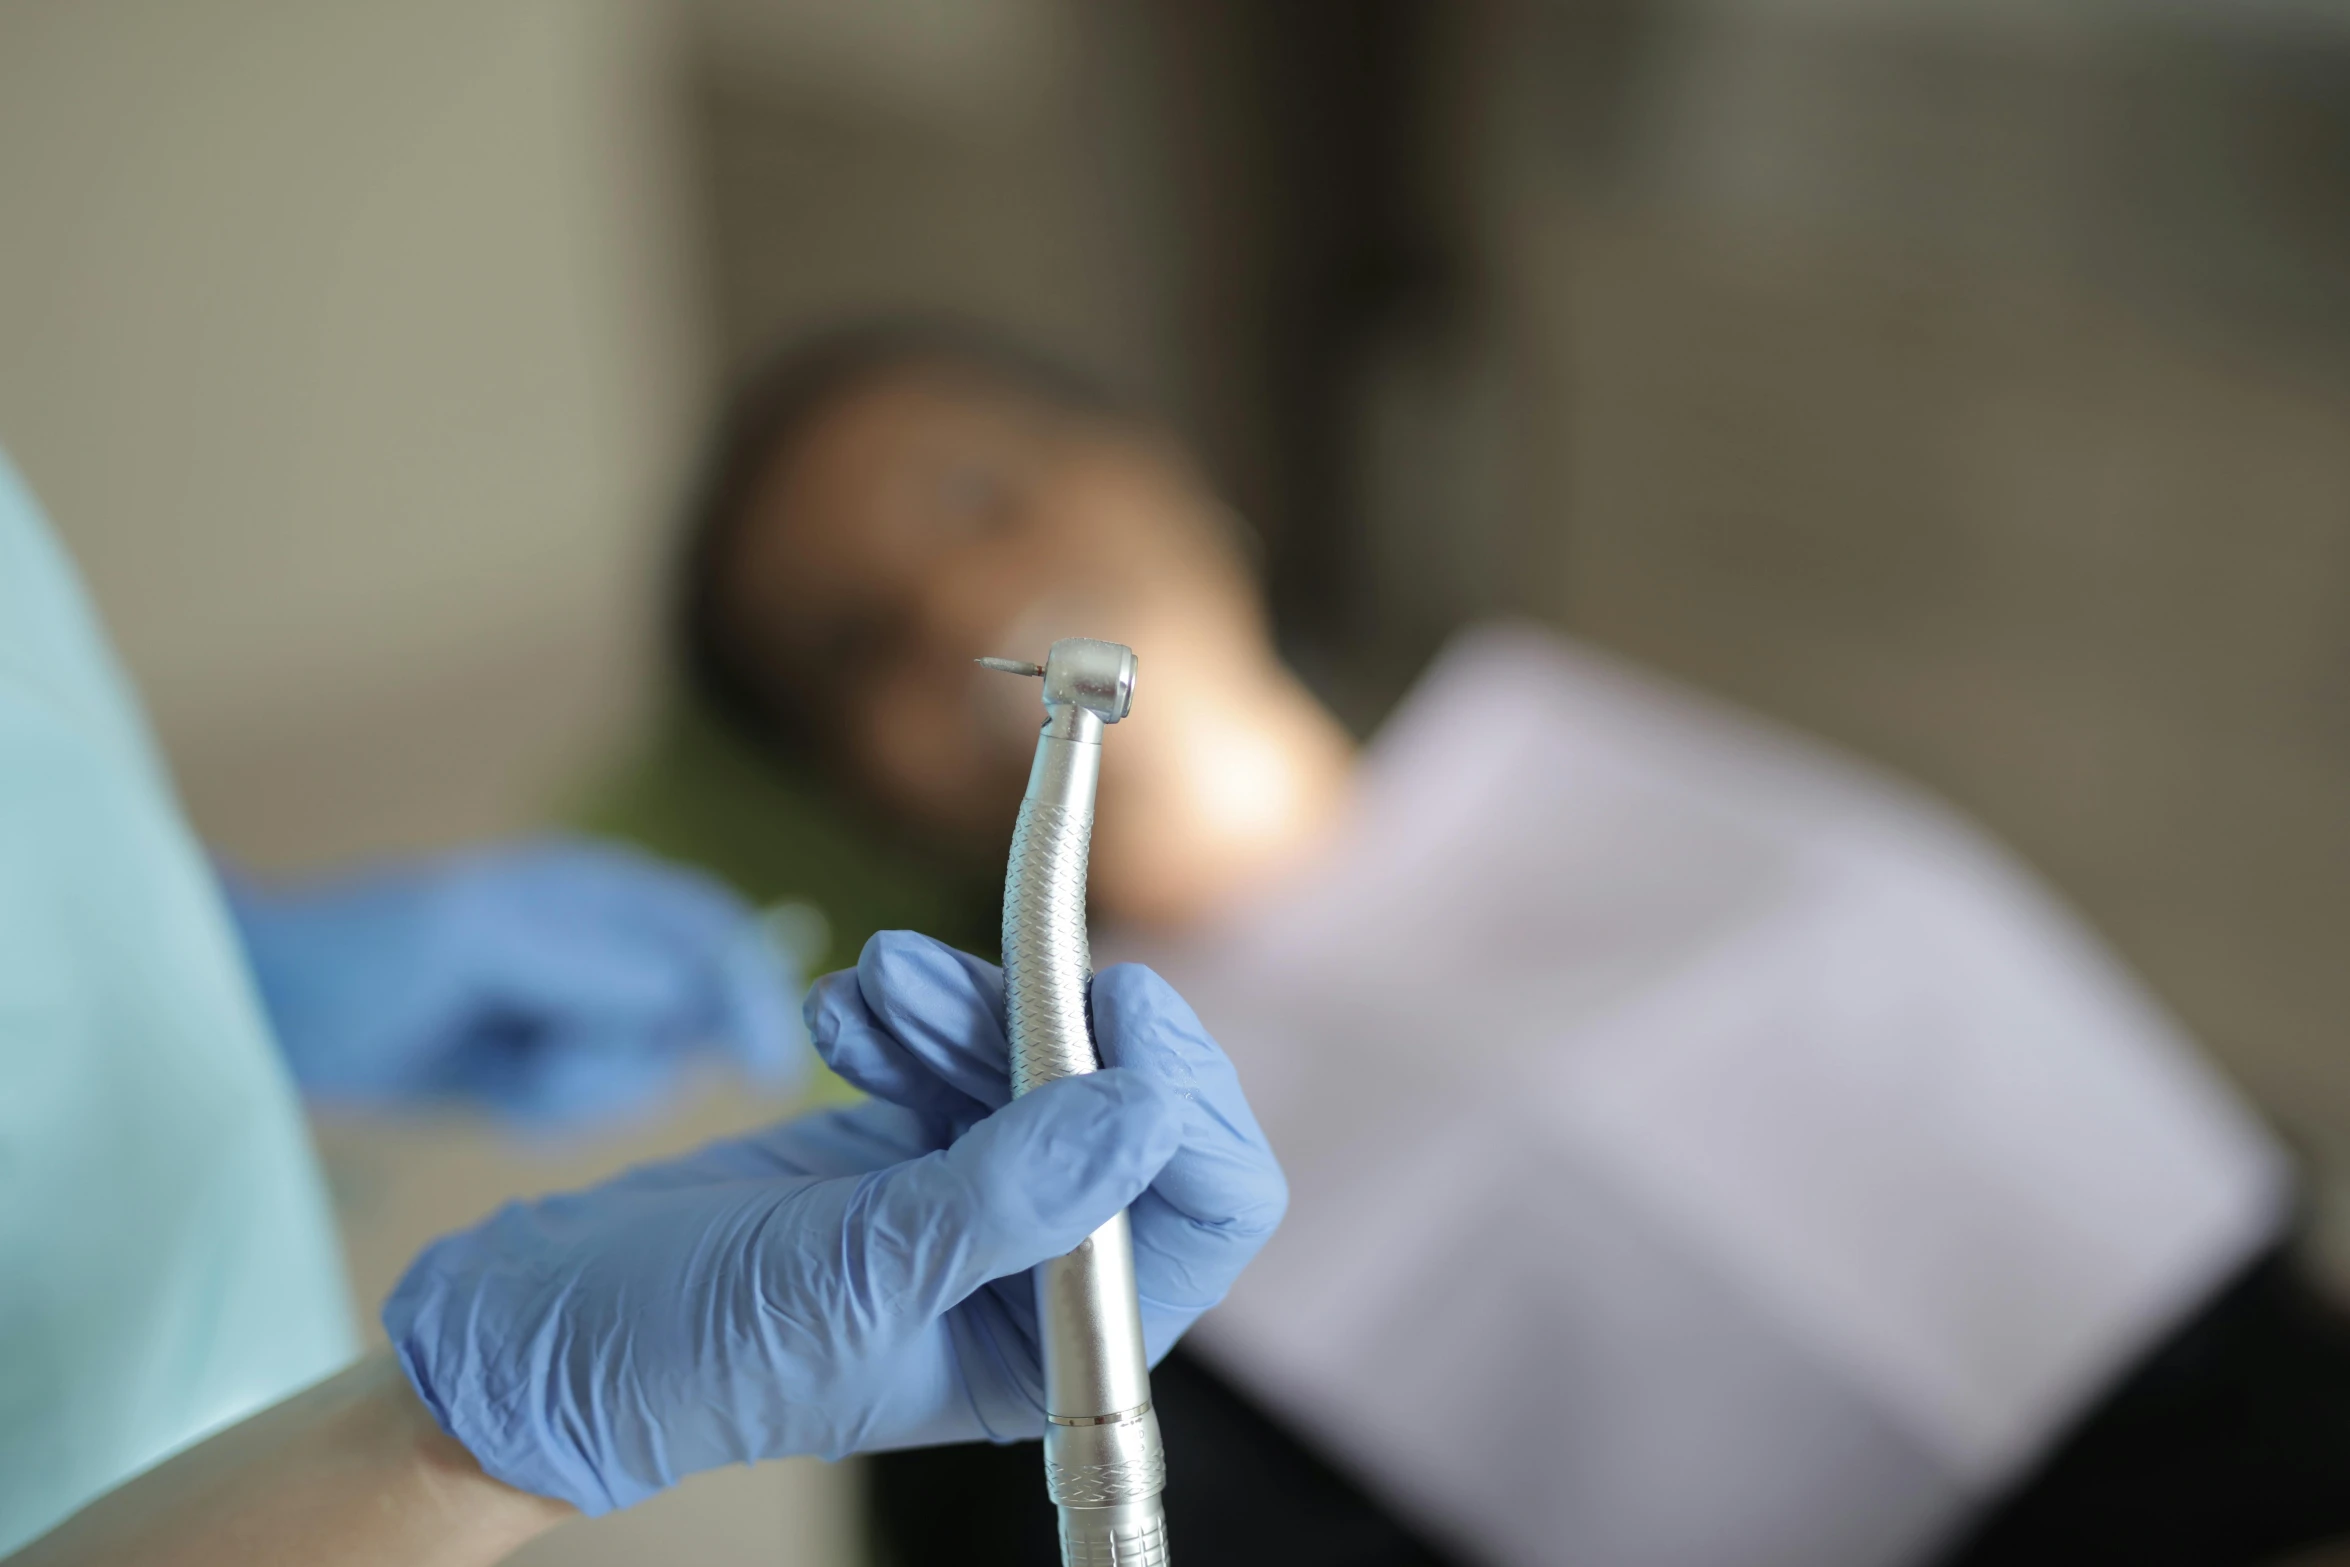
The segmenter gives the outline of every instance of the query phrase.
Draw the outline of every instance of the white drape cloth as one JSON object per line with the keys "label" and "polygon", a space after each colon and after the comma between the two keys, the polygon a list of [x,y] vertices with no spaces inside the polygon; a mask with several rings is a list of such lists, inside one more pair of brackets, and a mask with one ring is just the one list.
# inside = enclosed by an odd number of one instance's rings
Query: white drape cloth
{"label": "white drape cloth", "polygon": [[2031,1461],[2114,1376],[2281,1227],[2285,1174],[2272,1142],[2134,980],[2016,864],[1942,809],[1853,764],[1544,632],[1476,632],[1450,649],[1371,748],[1350,829],[1321,863],[1221,928],[1174,946],[1105,942],[1102,957],[1142,957],[1175,981],[1234,1056],[1294,1185],[1288,1224],[1195,1340],[1209,1356],[1434,1530],[1505,1567],[1889,1564],[1914,1560]]}

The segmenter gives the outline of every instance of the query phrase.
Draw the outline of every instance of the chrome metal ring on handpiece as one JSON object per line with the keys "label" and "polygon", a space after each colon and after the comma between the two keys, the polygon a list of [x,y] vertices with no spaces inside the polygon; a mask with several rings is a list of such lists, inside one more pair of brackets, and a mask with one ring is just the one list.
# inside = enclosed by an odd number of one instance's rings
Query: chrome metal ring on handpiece
{"label": "chrome metal ring on handpiece", "polygon": [[[1014,1093],[1099,1067],[1087,1005],[1091,974],[1085,911],[1086,873],[1103,730],[1129,713],[1138,668],[1133,652],[1120,644],[1075,637],[1054,643],[1043,666],[999,659],[981,660],[991,668],[1043,678],[1045,717],[1013,840],[1006,880],[1003,936]],[[1166,1567],[1169,1557],[1163,1510],[1164,1456],[1150,1394],[1128,1220],[1121,1212],[1070,1253],[1037,1269],[1047,1416],[1045,1454],[1048,1491],[1058,1508],[1064,1567]]]}

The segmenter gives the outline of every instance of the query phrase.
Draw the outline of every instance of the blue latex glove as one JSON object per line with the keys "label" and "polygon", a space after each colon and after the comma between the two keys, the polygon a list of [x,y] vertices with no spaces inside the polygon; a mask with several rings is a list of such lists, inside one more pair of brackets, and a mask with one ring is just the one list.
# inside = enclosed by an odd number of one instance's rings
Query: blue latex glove
{"label": "blue latex glove", "polygon": [[411,1380],[444,1427],[498,1479],[596,1513],[633,1504],[687,1474],[733,1462],[1041,1434],[1042,1391],[1031,1270],[1131,1204],[1143,1315],[1154,1360],[1224,1292],[1280,1221],[1287,1188],[1226,1059],[1179,997],[1150,971],[1121,965],[1096,977],[1093,1014],[1109,1069],[1047,1085],[1010,1103],[1000,972],[924,938],[893,931],[870,941],[856,970],[828,976],[808,998],[809,1025],[825,1059],[876,1098],[638,1170],[583,1192],[510,1205],[479,1226],[428,1247],[387,1301],[382,1319]]}
{"label": "blue latex glove", "polygon": [[714,881],[632,851],[577,841],[545,840],[284,889],[222,877],[269,1017],[297,1081],[314,1099],[364,1105],[472,1101],[519,1123],[557,1124],[639,1109],[663,1096],[697,1052],[722,1051],[763,1079],[786,1079],[805,1059],[790,1002],[798,983],[750,910]]}

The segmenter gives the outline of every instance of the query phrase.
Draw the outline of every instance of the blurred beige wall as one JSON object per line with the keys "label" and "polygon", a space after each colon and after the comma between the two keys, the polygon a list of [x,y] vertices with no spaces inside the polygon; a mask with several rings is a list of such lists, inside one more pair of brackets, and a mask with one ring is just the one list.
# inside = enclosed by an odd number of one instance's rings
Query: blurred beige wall
{"label": "blurred beige wall", "polygon": [[995,324],[1158,402],[1180,401],[1185,355],[1171,307],[1180,246],[1163,170],[1165,131],[1146,100],[1148,42],[1129,7],[1092,7],[1079,0],[992,0],[988,6],[906,0],[863,6],[852,26],[811,0],[705,0],[696,73],[695,142],[707,199],[715,332],[724,358],[739,364],[824,324],[876,314],[941,313]]}
{"label": "blurred beige wall", "polygon": [[198,820],[215,842],[267,863],[306,862],[474,836],[518,825],[624,720],[638,692],[646,565],[699,385],[691,245],[663,72],[669,43],[661,9],[611,0],[407,0],[396,6],[312,6],[285,0],[118,0],[71,6],[6,0],[0,27],[0,433],[71,546],[152,709]]}

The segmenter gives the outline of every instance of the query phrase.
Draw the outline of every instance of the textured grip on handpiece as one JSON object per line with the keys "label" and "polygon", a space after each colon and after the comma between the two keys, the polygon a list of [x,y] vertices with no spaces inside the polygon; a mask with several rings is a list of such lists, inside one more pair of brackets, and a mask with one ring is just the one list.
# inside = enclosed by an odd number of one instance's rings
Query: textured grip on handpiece
{"label": "textured grip on handpiece", "polygon": [[[1064,1567],[1170,1567],[1162,1503],[1164,1459],[1149,1389],[1127,1216],[1120,1212],[1068,1255],[1049,1260],[1038,1269],[1038,1299],[1048,1418],[1045,1453],[1048,1490],[1056,1506]],[[1088,1006],[1091,971],[1084,898],[1099,742],[1054,734],[1041,735],[1029,792],[1018,817],[1007,872],[1002,932],[1014,1093],[1023,1094],[1060,1077],[1093,1072],[1098,1066]]]}
{"label": "textured grip on handpiece", "polygon": [[1084,913],[1091,817],[1032,796],[1023,802],[1013,837],[1006,883],[1002,934],[1015,1096],[1060,1077],[1091,1072],[1098,1066],[1089,1024],[1090,948]]}

